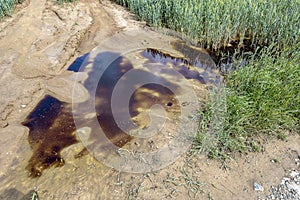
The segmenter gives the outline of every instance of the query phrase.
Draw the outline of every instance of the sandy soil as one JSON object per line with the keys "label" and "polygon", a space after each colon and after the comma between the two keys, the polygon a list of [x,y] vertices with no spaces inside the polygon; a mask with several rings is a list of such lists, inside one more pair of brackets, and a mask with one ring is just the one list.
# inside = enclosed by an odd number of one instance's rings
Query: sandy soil
{"label": "sandy soil", "polygon": [[[195,155],[190,152],[165,169],[152,173],[142,175],[119,173],[104,166],[88,154],[80,159],[74,159],[74,154],[80,152],[84,146],[80,143],[73,145],[64,150],[62,154],[66,162],[64,166],[46,170],[42,176],[37,178],[30,178],[25,168],[32,152],[27,140],[28,129],[20,124],[33,109],[45,94],[50,94],[63,101],[70,102],[72,83],[69,78],[73,73],[65,70],[74,61],[76,57],[89,52],[107,38],[123,31],[140,29],[153,34],[142,22],[137,22],[132,15],[122,8],[107,1],[100,1],[86,0],[62,6],[56,4],[51,0],[33,0],[25,2],[11,17],[3,19],[0,23],[0,91],[1,95],[0,104],[0,183],[0,199],[20,199],[32,190],[37,190],[40,199],[167,199],[171,198],[178,199],[255,199],[266,196],[271,185],[277,185],[288,172],[293,169],[300,169],[299,163],[294,162],[300,156],[300,137],[293,135],[288,137],[286,141],[272,140],[268,141],[263,152],[244,155],[237,155],[235,160],[229,161],[225,171],[219,162]],[[263,192],[253,190],[254,181],[265,187]]]}

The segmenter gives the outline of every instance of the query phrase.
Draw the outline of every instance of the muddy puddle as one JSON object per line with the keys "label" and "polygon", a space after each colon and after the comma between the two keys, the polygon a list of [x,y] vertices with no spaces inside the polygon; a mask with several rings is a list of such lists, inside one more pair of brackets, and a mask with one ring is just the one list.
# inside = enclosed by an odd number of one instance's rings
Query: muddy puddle
{"label": "muddy puddle", "polygon": [[[206,85],[211,82],[206,69],[198,65],[200,61],[196,62],[185,56],[172,55],[172,53],[153,48],[141,48],[125,54],[112,51],[96,51],[80,56],[67,70],[80,74],[86,73],[88,78],[80,81],[91,97],[85,102],[73,104],[63,102],[49,95],[45,96],[22,124],[30,129],[28,139],[33,153],[26,168],[32,177],[41,176],[44,169],[51,167],[60,167],[64,165],[64,158],[59,154],[63,149],[78,142],[82,142],[87,147],[73,157],[79,159],[90,151],[105,152],[104,157],[112,157],[111,153],[122,147],[132,150],[138,148],[140,152],[150,151],[161,147],[169,138],[178,135],[181,130],[176,126],[178,119],[183,113],[182,107],[189,107],[188,114],[195,113],[199,101],[204,103],[208,95],[204,91]],[[156,123],[166,119],[164,130]],[[155,118],[150,112],[154,105],[159,107],[154,112]],[[184,94],[197,89],[197,94],[193,100],[192,93]],[[161,133],[150,139],[152,131]],[[144,135],[137,135],[138,130],[142,130]],[[132,76],[126,77],[131,71],[135,71]],[[117,96],[112,99],[114,94],[120,92]],[[108,150],[112,143],[113,149]],[[99,132],[103,133],[103,136],[99,136]],[[111,63],[106,62],[111,59]],[[190,127],[193,132],[195,129]]]}
{"label": "muddy puddle", "polygon": [[[206,54],[167,37],[162,38],[158,33],[125,33],[119,34],[92,51],[77,58],[65,73],[51,80],[46,80],[48,90],[36,106],[23,120],[22,125],[28,128],[28,135],[22,144],[18,163],[14,171],[9,176],[3,177],[3,189],[10,188],[25,194],[32,190],[37,190],[41,199],[58,199],[71,198],[97,199],[110,195],[112,181],[111,177],[116,175],[116,171],[144,173],[146,171],[154,171],[166,167],[189,148],[190,138],[197,130],[197,111],[208,101],[211,86],[220,81],[212,66],[210,57]],[[77,88],[84,91],[77,93]],[[154,157],[153,152],[159,154]],[[74,86],[69,82],[74,81]]]}

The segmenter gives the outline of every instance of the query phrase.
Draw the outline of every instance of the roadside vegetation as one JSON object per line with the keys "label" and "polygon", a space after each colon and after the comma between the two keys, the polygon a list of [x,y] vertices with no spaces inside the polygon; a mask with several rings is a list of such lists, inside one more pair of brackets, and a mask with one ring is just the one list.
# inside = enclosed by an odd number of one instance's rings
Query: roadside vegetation
{"label": "roadside vegetation", "polygon": [[[0,0],[0,19],[6,16],[10,16],[15,5],[16,4],[22,3],[25,0]],[[78,0],[55,0],[57,3],[61,4],[69,2],[74,2]]]}
{"label": "roadside vegetation", "polygon": [[[199,133],[195,143],[196,149],[208,151],[210,157],[225,160],[232,157],[234,153],[249,151],[260,151],[262,146],[260,142],[276,136],[280,139],[285,139],[288,132],[300,133],[300,38],[300,2],[296,0],[268,1],[262,1],[248,0],[244,1],[236,0],[163,0],[159,1],[145,0],[114,0],[119,4],[125,6],[137,15],[140,20],[144,20],[151,26],[168,28],[176,31],[188,38],[189,42],[206,49],[218,58],[216,62],[226,77],[226,85],[224,91],[223,103],[211,101],[204,110],[200,111],[201,119]],[[220,124],[213,122],[218,115],[222,115]],[[212,130],[216,130],[217,135],[212,134]]]}
{"label": "roadside vegetation", "polygon": [[20,3],[24,2],[22,1],[24,0],[0,0],[0,19],[5,16],[7,16],[11,15],[11,13],[13,9],[15,4]]}
{"label": "roadside vegetation", "polygon": [[151,0],[114,0],[118,3],[129,8],[129,10],[137,14],[138,18],[145,21],[150,25],[160,27],[166,27],[184,34],[196,43],[204,48],[217,49],[230,43],[240,41],[241,45],[244,39],[249,40],[250,44],[255,46],[262,45],[269,45],[275,42],[279,47],[289,46],[299,41],[300,29],[300,2],[297,0],[281,0],[283,1],[275,0],[270,1],[256,0],[190,0],[159,0],[155,1]]}
{"label": "roadside vegetation", "polygon": [[[201,111],[201,119],[199,132],[195,146],[200,150],[208,150],[210,157],[225,160],[233,156],[232,154],[237,152],[254,151],[259,151],[263,149],[263,144],[260,142],[276,137],[285,141],[287,133],[300,133],[300,53],[298,44],[298,49],[290,48],[283,50],[280,54],[277,52],[271,52],[267,49],[261,52],[261,55],[256,59],[254,54],[249,64],[226,74],[226,85],[224,90],[226,98],[225,103],[214,102],[210,102],[204,111]],[[212,123],[213,118],[221,114],[223,120],[220,124],[216,123]],[[210,131],[216,129],[217,135]],[[221,127],[210,127],[212,126],[223,126]],[[216,107],[220,105],[224,107]]]}

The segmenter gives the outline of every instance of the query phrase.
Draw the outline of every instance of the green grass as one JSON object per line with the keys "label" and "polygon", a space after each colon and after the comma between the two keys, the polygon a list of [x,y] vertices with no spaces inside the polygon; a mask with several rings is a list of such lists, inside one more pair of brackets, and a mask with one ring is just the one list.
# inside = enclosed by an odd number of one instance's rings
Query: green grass
{"label": "green grass", "polygon": [[[211,157],[225,159],[229,157],[231,153],[235,152],[254,151],[259,151],[260,149],[258,142],[259,137],[265,137],[276,136],[281,139],[285,139],[285,131],[300,132],[300,53],[300,44],[294,47],[284,50],[280,54],[269,50],[264,50],[259,58],[255,57],[249,64],[235,71],[232,71],[227,74],[226,88],[224,90],[226,110],[223,114],[222,122],[217,133],[212,132],[212,118],[217,115],[223,112],[215,108],[216,101],[209,102],[205,111],[201,112],[202,120],[200,125],[200,129],[196,144],[197,148],[207,148]],[[214,137],[212,141],[210,137]]]}
{"label": "green grass", "polygon": [[13,9],[15,4],[17,3],[21,3],[24,1],[22,0],[0,0],[0,19],[5,16],[11,15],[12,9]]}
{"label": "green grass", "polygon": [[191,38],[197,44],[205,48],[216,49],[229,43],[236,40],[243,41],[244,38],[248,38],[254,46],[258,46],[271,44],[275,42],[282,47],[289,46],[298,42],[300,33],[300,0],[272,0],[268,1],[262,0],[173,0],[115,0],[115,2],[128,7],[132,12],[136,13],[140,20],[144,20],[153,26],[162,27],[166,27],[184,34]]}

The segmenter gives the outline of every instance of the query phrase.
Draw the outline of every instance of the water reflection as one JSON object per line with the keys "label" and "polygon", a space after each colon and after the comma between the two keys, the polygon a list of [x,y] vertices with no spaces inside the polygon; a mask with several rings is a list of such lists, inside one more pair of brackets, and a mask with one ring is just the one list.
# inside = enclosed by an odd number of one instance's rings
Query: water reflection
{"label": "water reflection", "polygon": [[[173,56],[155,49],[147,49],[137,53],[136,57],[143,57],[141,62],[145,64],[143,68],[135,67],[136,63],[132,63],[132,59],[125,57],[113,52],[104,52],[98,55],[95,59],[96,61],[91,69],[87,69],[90,63],[86,62],[81,70],[88,72],[88,77],[84,82],[85,87],[89,92],[96,84],[96,89],[94,103],[96,113],[85,112],[84,107],[81,113],[86,118],[90,118],[91,121],[84,119],[80,125],[85,131],[89,132],[89,139],[99,142],[98,134],[98,128],[92,123],[92,119],[97,119],[102,130],[110,141],[118,147],[121,147],[133,139],[133,136],[126,134],[132,129],[137,126],[145,128],[149,125],[150,121],[149,117],[143,113],[151,108],[152,105],[157,104],[161,105],[167,113],[168,117],[177,116],[180,114],[180,107],[178,100],[173,92],[181,87],[174,80],[171,82],[166,78],[154,75],[151,66],[146,64],[156,63],[170,66],[186,78],[195,80],[200,84],[205,84],[206,82],[199,69],[195,68],[187,59]],[[63,149],[78,142],[76,135],[76,129],[72,112],[72,105],[67,103],[62,102],[51,96],[47,95],[39,103],[22,124],[30,129],[28,140],[33,151],[32,157],[29,161],[27,169],[33,177],[40,176],[43,170],[52,166],[62,166],[64,161],[60,154]],[[133,68],[145,77],[149,77],[154,80],[156,79],[168,86],[172,86],[173,91],[162,85],[156,84],[148,84],[140,86],[132,85],[135,90],[129,101],[129,105],[119,109],[117,113],[112,113],[111,101],[114,88],[124,75]],[[77,59],[68,69],[77,73],[84,60],[90,54],[85,54]],[[114,115],[125,116],[129,108],[130,118],[121,118],[122,121],[117,123],[114,118]],[[103,73],[99,81],[95,75],[107,64],[110,66]],[[74,156],[77,158],[82,156],[87,152],[85,150]],[[116,58],[112,63],[106,63],[107,58]],[[130,85],[130,80],[123,80],[126,85]],[[105,140],[101,140],[99,145],[106,145]],[[117,124],[125,124],[121,130]]]}

